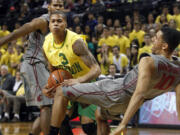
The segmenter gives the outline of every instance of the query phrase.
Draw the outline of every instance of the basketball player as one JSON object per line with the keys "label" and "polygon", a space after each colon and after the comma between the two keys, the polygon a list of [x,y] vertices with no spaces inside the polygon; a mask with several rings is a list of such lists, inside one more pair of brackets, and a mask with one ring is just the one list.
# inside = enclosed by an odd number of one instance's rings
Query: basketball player
{"label": "basketball player", "polygon": [[[0,45],[2,45],[13,40],[25,35],[29,34],[28,45],[28,47],[25,54],[24,55],[24,60],[21,66],[21,71],[24,81],[25,90],[25,94],[27,106],[38,106],[40,109],[40,117],[35,120],[32,127],[32,133],[29,134],[38,135],[41,131],[46,135],[47,135],[49,131],[50,115],[50,105],[52,105],[52,99],[47,98],[47,97],[42,94],[42,89],[46,83],[49,76],[49,72],[46,68],[45,60],[42,51],[42,47],[44,40],[45,36],[49,31],[48,32],[49,14],[45,14],[40,17],[34,19],[30,22],[25,24],[21,27],[7,36],[0,39]],[[63,0],[50,0],[48,7],[49,12],[57,10],[63,10],[64,8],[63,4]]]}
{"label": "basketball player", "polygon": [[142,57],[139,64],[133,69],[123,78],[111,80],[108,79],[91,83],[86,83],[78,84],[70,86],[68,82],[63,83],[64,87],[58,87],[56,90],[59,94],[60,101],[59,104],[61,120],[62,121],[68,100],[73,100],[84,103],[89,104],[94,104],[100,106],[96,113],[97,122],[98,130],[98,135],[108,135],[110,132],[106,123],[107,119],[120,119],[119,114],[125,113],[124,117],[121,122],[119,126],[115,129],[111,135],[120,135],[122,130],[124,131],[128,122],[130,119],[142,104],[145,100],[150,100],[164,93],[175,89],[176,93],[176,100],[178,116],[180,120],[180,62],[178,58],[172,56],[173,50],[177,47],[180,42],[180,32],[174,29],[172,29],[166,26],[161,29],[156,35],[153,39],[153,45],[152,50],[153,54],[147,54]]}
{"label": "basketball player", "polygon": [[[69,85],[75,85],[75,84],[87,82],[92,80],[99,76],[100,72],[100,68],[98,64],[92,54],[91,54],[82,38],[77,34],[65,28],[67,27],[66,17],[62,12],[58,11],[51,13],[50,19],[50,23],[49,25],[51,33],[46,36],[43,48],[49,64],[51,71],[60,68],[68,71],[72,74],[73,78],[74,79],[65,80],[64,82]],[[63,120],[65,115],[65,113],[63,113],[63,118],[61,114],[61,108],[64,106],[65,108],[67,102],[64,104],[61,102],[63,101],[59,94],[60,91],[56,91],[54,98],[54,102],[52,111],[51,122],[50,135],[57,135],[59,130],[60,124]],[[93,135],[97,132],[93,133],[94,129],[91,128],[94,127],[94,123],[88,124],[82,122],[84,121],[81,121],[83,130],[89,135]],[[48,94],[50,90],[46,88],[46,89],[43,90],[45,95],[52,97],[53,95],[49,96]],[[84,118],[87,119],[88,121],[88,117]],[[93,105],[88,106],[89,107]],[[84,122],[86,121],[85,119]]]}

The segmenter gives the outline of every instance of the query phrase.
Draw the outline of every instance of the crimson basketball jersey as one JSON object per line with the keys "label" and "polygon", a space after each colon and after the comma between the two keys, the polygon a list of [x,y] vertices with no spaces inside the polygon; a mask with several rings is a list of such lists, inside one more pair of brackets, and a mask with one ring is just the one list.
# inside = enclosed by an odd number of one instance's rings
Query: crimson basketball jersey
{"label": "crimson basketball jersey", "polygon": [[[178,83],[180,83],[180,62],[178,58],[176,57],[172,57],[172,60],[170,60],[160,55],[155,55],[151,54],[149,55],[153,58],[155,66],[155,72],[152,79],[151,79],[148,91],[144,94],[145,98],[147,99],[151,99],[165,92],[174,90]],[[125,76],[123,80],[124,89],[130,93],[132,95],[135,90],[137,82],[138,74],[138,65],[137,66]]]}

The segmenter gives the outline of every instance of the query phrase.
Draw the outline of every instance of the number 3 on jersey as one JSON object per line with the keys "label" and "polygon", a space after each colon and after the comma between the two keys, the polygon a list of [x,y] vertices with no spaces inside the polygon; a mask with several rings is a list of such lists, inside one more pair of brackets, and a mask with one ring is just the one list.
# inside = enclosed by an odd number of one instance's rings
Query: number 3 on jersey
{"label": "number 3 on jersey", "polygon": [[66,57],[63,53],[59,53],[60,61],[62,61],[61,64],[63,65],[67,65],[69,63]]}
{"label": "number 3 on jersey", "polygon": [[156,89],[163,90],[167,90],[170,86],[171,88],[171,86],[173,83],[175,79],[175,77],[171,75],[169,75],[163,74],[162,78],[160,80],[155,86],[154,88]]}

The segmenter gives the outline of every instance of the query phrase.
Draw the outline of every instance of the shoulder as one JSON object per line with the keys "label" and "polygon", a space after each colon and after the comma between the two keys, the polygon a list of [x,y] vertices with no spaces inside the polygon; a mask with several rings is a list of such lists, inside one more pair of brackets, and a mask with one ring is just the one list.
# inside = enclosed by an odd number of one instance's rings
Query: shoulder
{"label": "shoulder", "polygon": [[154,67],[155,69],[155,64],[154,59],[150,56],[146,56],[144,57],[143,57],[140,59],[139,66],[141,66],[153,69]]}
{"label": "shoulder", "polygon": [[52,33],[49,33],[45,38],[43,45],[43,49],[47,49],[46,50],[49,48],[49,44],[53,42],[53,37]]}
{"label": "shoulder", "polygon": [[82,40],[84,39],[79,38],[81,39],[77,39],[76,42],[75,40],[72,46],[72,50],[73,48],[74,53],[78,55],[80,53],[81,54],[85,53],[82,51],[85,51],[87,47],[86,46],[84,41]]}
{"label": "shoulder", "polygon": [[49,21],[49,14],[44,14],[38,18],[43,19],[45,19],[43,20]]}
{"label": "shoulder", "polygon": [[52,33],[49,33],[49,34],[45,36],[45,40],[52,40],[53,38],[53,37]]}

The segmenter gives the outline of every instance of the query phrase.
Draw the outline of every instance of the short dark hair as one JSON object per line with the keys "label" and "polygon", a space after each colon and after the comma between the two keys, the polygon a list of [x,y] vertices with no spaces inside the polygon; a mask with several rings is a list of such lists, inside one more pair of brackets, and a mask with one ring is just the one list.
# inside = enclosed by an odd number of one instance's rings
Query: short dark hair
{"label": "short dark hair", "polygon": [[143,36],[146,37],[148,37],[146,36],[151,37],[149,33],[147,33]]}
{"label": "short dark hair", "polygon": [[64,19],[67,20],[66,14],[62,11],[54,11],[50,13],[50,17],[54,14],[58,14],[63,16]]}
{"label": "short dark hair", "polygon": [[119,51],[120,51],[120,47],[117,45],[116,45],[112,47],[114,48],[112,49],[117,48],[118,50]]}
{"label": "short dark hair", "polygon": [[171,28],[167,26],[163,26],[161,30],[163,34],[162,37],[164,41],[168,44],[168,48],[170,52],[173,52],[176,47],[177,47],[180,42],[180,32],[175,29]]}

